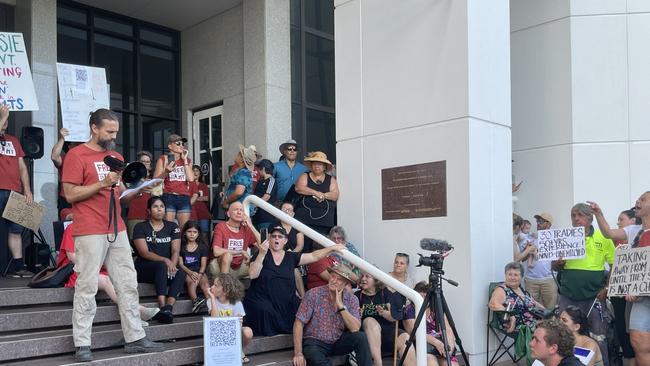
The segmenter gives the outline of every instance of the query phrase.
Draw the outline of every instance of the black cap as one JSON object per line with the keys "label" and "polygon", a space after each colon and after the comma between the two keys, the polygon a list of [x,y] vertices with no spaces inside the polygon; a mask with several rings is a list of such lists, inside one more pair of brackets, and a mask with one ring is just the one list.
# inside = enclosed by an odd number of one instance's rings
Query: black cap
{"label": "black cap", "polygon": [[270,234],[277,231],[284,235],[285,236],[287,236],[287,233],[283,226],[275,226],[268,231],[269,233]]}

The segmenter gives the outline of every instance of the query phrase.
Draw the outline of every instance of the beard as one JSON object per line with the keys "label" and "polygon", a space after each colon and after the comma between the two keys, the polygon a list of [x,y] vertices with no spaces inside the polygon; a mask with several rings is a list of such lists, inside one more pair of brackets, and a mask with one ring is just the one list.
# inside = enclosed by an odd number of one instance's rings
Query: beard
{"label": "beard", "polygon": [[108,151],[111,151],[115,149],[116,145],[116,140],[114,139],[109,139],[105,140],[99,139],[98,142],[99,145],[103,148]]}

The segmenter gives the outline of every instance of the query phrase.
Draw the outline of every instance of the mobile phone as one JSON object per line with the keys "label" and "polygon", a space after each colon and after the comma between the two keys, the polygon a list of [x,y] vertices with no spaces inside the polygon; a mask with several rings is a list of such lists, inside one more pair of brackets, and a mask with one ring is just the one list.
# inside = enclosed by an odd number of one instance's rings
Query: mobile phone
{"label": "mobile phone", "polygon": [[174,154],[168,154],[168,163],[167,161],[168,165],[170,162],[175,162],[176,158],[175,160]]}
{"label": "mobile phone", "polygon": [[261,231],[261,240],[262,242],[266,240],[268,237],[268,228],[263,228]]}

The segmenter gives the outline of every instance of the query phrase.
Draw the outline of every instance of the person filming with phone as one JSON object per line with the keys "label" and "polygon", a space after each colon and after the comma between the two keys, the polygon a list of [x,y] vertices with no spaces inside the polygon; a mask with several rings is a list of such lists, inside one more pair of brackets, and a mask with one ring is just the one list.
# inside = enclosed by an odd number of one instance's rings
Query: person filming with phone
{"label": "person filming with phone", "polygon": [[166,210],[165,221],[178,221],[179,227],[183,227],[190,218],[192,208],[189,184],[195,180],[191,159],[188,156],[189,153],[186,147],[187,139],[176,134],[171,134],[168,139],[168,145],[169,153],[166,155],[161,155],[157,161],[154,173],[154,177],[164,179],[163,198]]}

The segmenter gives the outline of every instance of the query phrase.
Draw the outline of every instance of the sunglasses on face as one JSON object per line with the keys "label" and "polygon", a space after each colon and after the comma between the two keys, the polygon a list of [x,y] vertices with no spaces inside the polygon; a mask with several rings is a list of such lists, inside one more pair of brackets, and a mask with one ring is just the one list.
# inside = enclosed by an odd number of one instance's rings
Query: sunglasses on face
{"label": "sunglasses on face", "polygon": [[178,141],[173,143],[178,146],[182,146],[186,145],[186,143],[181,141]]}
{"label": "sunglasses on face", "polygon": [[547,221],[542,219],[538,219],[537,218],[536,223],[541,225],[542,224],[546,224],[544,223],[549,222]]}
{"label": "sunglasses on face", "polygon": [[402,257],[409,258],[409,255],[405,253],[396,253],[397,258],[398,257]]}
{"label": "sunglasses on face", "polygon": [[295,147],[289,147],[284,150],[289,151],[293,152],[298,150],[297,149],[296,147]]}
{"label": "sunglasses on face", "polygon": [[270,235],[271,238],[276,239],[281,239],[285,238],[285,236],[281,234],[274,234]]}

